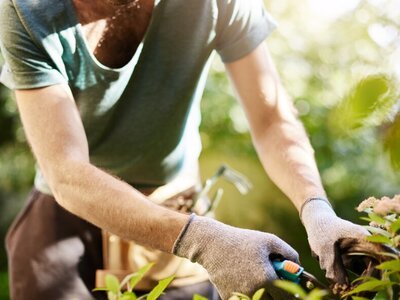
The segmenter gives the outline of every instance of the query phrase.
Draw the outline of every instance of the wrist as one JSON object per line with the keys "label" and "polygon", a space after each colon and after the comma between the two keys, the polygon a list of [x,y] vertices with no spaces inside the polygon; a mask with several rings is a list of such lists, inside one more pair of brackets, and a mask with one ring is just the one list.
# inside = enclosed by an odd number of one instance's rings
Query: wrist
{"label": "wrist", "polygon": [[158,210],[153,211],[151,223],[147,223],[145,227],[151,228],[151,232],[153,233],[149,239],[149,243],[143,243],[144,246],[148,246],[152,248],[157,249],[164,252],[172,253],[173,247],[177,239],[180,235],[183,229],[187,225],[190,215],[185,214],[177,212],[171,210],[157,205]]}
{"label": "wrist", "polygon": [[329,206],[333,211],[333,208],[331,204],[326,197],[311,197],[305,200],[301,206],[299,211],[300,219],[302,219],[303,212],[307,205],[308,206],[313,206],[316,208],[320,206],[320,204],[315,204],[315,202],[322,202]]}
{"label": "wrist", "polygon": [[300,212],[300,218],[303,223],[306,227],[310,223],[316,218],[327,217],[325,216],[331,215],[336,216],[336,215],[331,204],[326,198],[322,197],[313,197],[306,200],[301,207]]}
{"label": "wrist", "polygon": [[178,249],[182,240],[189,228],[189,227],[193,221],[196,216],[195,212],[194,214],[193,212],[189,217],[186,224],[183,226],[172,247],[171,253],[177,255]]}

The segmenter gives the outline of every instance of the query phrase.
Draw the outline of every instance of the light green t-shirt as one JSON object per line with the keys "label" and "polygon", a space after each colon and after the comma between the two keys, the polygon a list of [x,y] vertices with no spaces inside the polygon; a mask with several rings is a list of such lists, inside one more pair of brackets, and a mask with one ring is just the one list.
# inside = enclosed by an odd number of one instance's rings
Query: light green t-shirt
{"label": "light green t-shirt", "polygon": [[197,161],[201,148],[199,133],[200,113],[199,104],[204,88],[212,54],[216,50],[224,62],[232,62],[248,54],[264,40],[275,26],[265,9],[262,0],[157,0],[152,19],[144,39],[128,64],[118,70],[104,66],[93,56],[86,43],[71,0],[56,1],[44,0],[0,0],[0,47],[5,60],[1,75],[1,82],[12,89],[29,89],[64,83],[70,86],[82,118],[89,145],[91,162],[130,183],[139,185],[158,186],[170,181],[189,165]]}

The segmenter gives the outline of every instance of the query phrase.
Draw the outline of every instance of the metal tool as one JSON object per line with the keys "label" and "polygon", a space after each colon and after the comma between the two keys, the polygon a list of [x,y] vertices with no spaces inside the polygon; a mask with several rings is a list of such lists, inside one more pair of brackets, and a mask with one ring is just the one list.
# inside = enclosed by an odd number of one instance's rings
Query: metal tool
{"label": "metal tool", "polygon": [[322,283],[313,275],[305,271],[303,267],[292,261],[286,260],[274,260],[272,263],[275,270],[278,275],[281,279],[285,279],[299,284],[304,287],[310,290],[316,287],[322,289],[329,289],[326,285]]}
{"label": "metal tool", "polygon": [[198,204],[200,199],[206,199],[206,205],[198,210],[197,208],[199,214],[204,215],[214,210],[218,205],[221,198],[223,194],[223,188],[218,188],[213,197],[208,198],[207,196],[213,187],[220,178],[224,179],[234,185],[242,195],[247,194],[252,187],[250,181],[242,174],[230,167],[226,165],[221,165],[217,171],[211,178],[207,179],[199,194],[196,195],[193,204],[192,209]]}

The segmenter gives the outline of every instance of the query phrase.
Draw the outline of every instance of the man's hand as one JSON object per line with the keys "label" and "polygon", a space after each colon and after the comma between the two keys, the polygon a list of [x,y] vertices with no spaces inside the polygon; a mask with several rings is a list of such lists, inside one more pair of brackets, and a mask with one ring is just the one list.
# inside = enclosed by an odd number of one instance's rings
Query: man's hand
{"label": "man's hand", "polygon": [[[273,280],[278,279],[277,275],[271,263],[270,256],[277,255],[293,261],[298,262],[298,253],[286,243],[274,235],[256,231],[237,228],[229,226],[209,218],[192,215],[188,223],[175,243],[173,253],[179,256],[187,258],[202,265],[208,271],[211,280],[217,288],[220,295],[224,300],[229,298],[232,292],[240,292],[250,296],[259,289],[264,287]],[[289,299],[276,296],[277,291],[267,288],[265,298],[270,299]]]}
{"label": "man's hand", "polygon": [[323,200],[314,200],[306,203],[303,207],[301,214],[302,221],[305,226],[308,236],[309,243],[313,254],[318,257],[322,269],[326,270],[326,277],[335,283],[344,284],[348,284],[348,278],[342,257],[346,249],[342,249],[343,245],[342,241],[349,239],[353,240],[353,243],[365,243],[365,237],[369,234],[367,230],[360,226],[337,217],[331,206]]}

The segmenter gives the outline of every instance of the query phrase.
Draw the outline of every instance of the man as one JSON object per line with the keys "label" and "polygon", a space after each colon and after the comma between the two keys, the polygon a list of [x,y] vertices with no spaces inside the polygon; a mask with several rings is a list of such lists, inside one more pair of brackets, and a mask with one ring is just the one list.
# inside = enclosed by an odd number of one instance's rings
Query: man
{"label": "man", "polygon": [[[337,217],[329,204],[314,160],[312,147],[289,99],[282,87],[266,46],[262,43],[274,27],[260,0],[97,0],[47,1],[2,0],[0,26],[1,50],[6,62],[1,78],[3,83],[14,90],[23,125],[38,164],[34,190],[25,209],[14,223],[7,237],[12,299],[91,299],[95,270],[101,268],[100,228],[141,245],[186,258],[203,266],[223,299],[227,299],[233,291],[250,294],[276,278],[269,256],[274,255],[297,261],[297,253],[288,245],[274,235],[231,227],[206,217],[179,213],[152,203],[147,196],[172,185],[180,192],[198,183],[199,126],[199,104],[212,52],[216,50],[221,57],[248,118],[255,147],[268,174],[297,207],[307,231],[311,249],[318,257],[328,279],[343,283],[346,279],[336,242],[347,237],[363,239],[366,233],[362,228]],[[204,291],[204,273],[196,266],[182,275],[194,280],[176,290]]]}

